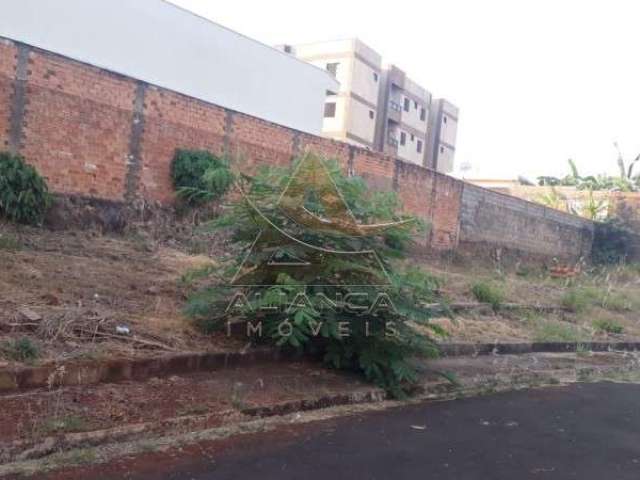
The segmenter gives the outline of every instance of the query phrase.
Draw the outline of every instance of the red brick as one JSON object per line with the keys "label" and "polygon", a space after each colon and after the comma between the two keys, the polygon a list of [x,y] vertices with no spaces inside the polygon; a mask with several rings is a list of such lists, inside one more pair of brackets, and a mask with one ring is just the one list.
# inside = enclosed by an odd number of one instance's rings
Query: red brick
{"label": "red brick", "polygon": [[176,149],[206,149],[217,155],[224,154],[224,137],[225,109],[178,94],[154,87],[147,88],[145,100],[145,123],[142,144],[143,165],[141,179],[142,195],[147,199],[167,203],[173,200],[174,192],[170,176],[170,165]]}
{"label": "red brick", "polygon": [[0,150],[4,150],[8,146],[11,109],[11,101],[13,94],[13,81],[15,77],[16,58],[17,50],[14,44],[10,42],[0,40]]}
{"label": "red brick", "polygon": [[55,55],[39,51],[30,53],[26,103],[21,154],[48,180],[50,188],[55,192],[86,195],[109,200],[123,200],[135,88],[135,81],[99,69],[64,59]]}

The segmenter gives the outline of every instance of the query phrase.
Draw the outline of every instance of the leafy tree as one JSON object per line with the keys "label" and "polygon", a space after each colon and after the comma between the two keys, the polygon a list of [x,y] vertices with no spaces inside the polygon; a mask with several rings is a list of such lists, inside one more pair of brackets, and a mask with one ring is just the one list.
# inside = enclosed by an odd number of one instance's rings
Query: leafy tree
{"label": "leafy tree", "polygon": [[411,358],[421,355],[434,357],[438,352],[432,336],[444,333],[432,322],[423,304],[433,302],[438,285],[437,279],[416,268],[399,269],[407,248],[424,228],[415,218],[400,213],[400,204],[395,193],[372,192],[361,178],[344,176],[336,161],[326,161],[308,153],[290,168],[263,167],[256,176],[242,176],[238,183],[241,192],[225,214],[212,224],[213,228],[229,230],[234,245],[244,248],[227,263],[226,278],[232,277],[231,286],[222,289],[222,277],[215,279],[217,283],[196,293],[185,308],[206,331],[225,328],[237,322],[251,331],[255,342],[265,342],[286,350],[320,355],[326,364],[335,368],[358,371],[395,396],[403,396],[418,378]]}
{"label": "leafy tree", "polygon": [[627,165],[617,143],[613,143],[618,153],[617,163],[619,170],[619,176],[614,176],[601,174],[594,176],[580,176],[576,163],[571,159],[568,160],[570,170],[569,174],[561,178],[549,176],[542,176],[538,177],[538,185],[554,187],[561,186],[572,186],[579,190],[607,191],[635,192],[640,190],[640,175],[633,175],[634,169],[636,163],[640,161],[640,154],[637,156]]}

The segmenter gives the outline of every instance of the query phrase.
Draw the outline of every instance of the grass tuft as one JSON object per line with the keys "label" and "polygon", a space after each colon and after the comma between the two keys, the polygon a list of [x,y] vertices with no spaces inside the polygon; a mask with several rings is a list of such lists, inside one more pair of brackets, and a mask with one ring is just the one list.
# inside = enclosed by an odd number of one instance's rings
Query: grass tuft
{"label": "grass tuft", "polygon": [[39,349],[32,340],[26,337],[9,341],[0,346],[0,352],[7,358],[11,360],[23,362],[29,362],[33,361],[39,357]]}
{"label": "grass tuft", "polygon": [[478,282],[472,286],[472,292],[475,298],[480,302],[485,303],[489,303],[495,310],[499,309],[504,300],[504,294],[502,289],[493,284],[485,282]]}
{"label": "grass tuft", "polygon": [[593,322],[593,326],[596,331],[606,333],[618,334],[622,334],[624,330],[624,327],[614,320],[606,319],[598,319]]}

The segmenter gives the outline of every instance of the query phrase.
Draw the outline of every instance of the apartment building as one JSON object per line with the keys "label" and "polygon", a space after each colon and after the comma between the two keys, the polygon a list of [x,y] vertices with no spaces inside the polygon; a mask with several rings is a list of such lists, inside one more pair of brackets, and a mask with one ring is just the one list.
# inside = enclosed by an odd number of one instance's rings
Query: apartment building
{"label": "apartment building", "polygon": [[373,149],[375,145],[376,124],[379,112],[379,95],[382,69],[381,64],[381,56],[358,39],[341,40],[292,46],[282,46],[283,50],[296,56],[302,60],[329,71],[339,81],[339,88],[334,92],[329,92],[325,104],[322,132],[324,136],[359,146]]}
{"label": "apartment building", "polygon": [[280,46],[285,51],[332,73],[340,84],[338,91],[326,98],[322,135],[327,137],[384,152],[409,162],[435,168],[445,173],[453,171],[458,110],[453,104],[444,100],[434,100],[431,93],[411,79],[405,72],[395,65],[383,65],[381,55],[358,39],[348,39],[291,46]]}
{"label": "apartment building", "polygon": [[454,167],[455,148],[457,135],[458,113],[458,109],[456,106],[444,99],[436,99],[431,103],[430,118],[429,146],[425,165],[438,171],[447,173],[452,171]]}
{"label": "apartment building", "polygon": [[405,72],[394,65],[390,65],[383,70],[381,86],[379,93],[379,101],[382,113],[378,118],[376,136],[375,149],[416,164],[425,165],[429,126],[429,111],[431,100],[431,93],[407,77]]}

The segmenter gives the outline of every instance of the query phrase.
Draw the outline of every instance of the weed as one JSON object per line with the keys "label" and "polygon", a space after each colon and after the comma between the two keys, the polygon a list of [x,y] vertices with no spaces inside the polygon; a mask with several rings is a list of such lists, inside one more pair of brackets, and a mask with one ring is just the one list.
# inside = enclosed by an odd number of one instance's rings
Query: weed
{"label": "weed", "polygon": [[0,234],[0,250],[13,251],[17,251],[21,249],[21,245],[17,238],[14,236],[6,234]]}
{"label": "weed", "polygon": [[95,449],[84,449],[74,450],[71,452],[69,452],[68,460],[68,464],[77,464],[89,464],[94,463],[97,459],[97,455]]}
{"label": "weed", "polygon": [[561,303],[563,307],[574,313],[580,313],[585,311],[596,303],[601,295],[596,289],[585,287],[577,287],[566,292],[562,298]]}
{"label": "weed", "polygon": [[178,411],[178,416],[202,415],[206,414],[211,409],[205,404],[195,404],[197,405],[192,405],[179,410]]}
{"label": "weed", "polygon": [[501,288],[489,283],[483,282],[478,282],[472,286],[472,293],[479,302],[491,304],[494,310],[498,310],[504,299],[504,294]]}
{"label": "weed", "polygon": [[208,265],[200,267],[187,271],[180,279],[181,286],[187,287],[192,286],[195,282],[199,280],[207,277],[211,275],[217,268],[213,265]]}
{"label": "weed", "polygon": [[539,342],[577,342],[583,340],[584,334],[583,336],[577,327],[569,324],[553,321],[547,321],[539,324],[534,336],[534,341]]}
{"label": "weed", "polygon": [[23,362],[32,362],[39,357],[39,349],[29,338],[25,337],[22,338],[6,342],[0,348],[0,350],[6,358],[16,361]]}
{"label": "weed", "polygon": [[51,418],[46,420],[43,425],[43,430],[47,433],[62,433],[82,431],[87,429],[88,423],[86,419],[82,417],[73,415]]}
{"label": "weed", "polygon": [[619,312],[623,312],[625,311],[632,310],[633,306],[633,302],[623,293],[613,293],[613,292],[604,296],[601,303],[602,307],[608,310]]}
{"label": "weed", "polygon": [[598,319],[593,322],[593,326],[596,331],[601,332],[607,333],[620,334],[624,332],[624,327],[615,321],[608,319]]}
{"label": "weed", "polygon": [[244,398],[246,393],[245,385],[239,382],[235,382],[233,386],[231,391],[230,402],[233,408],[237,410],[242,410],[245,406]]}

